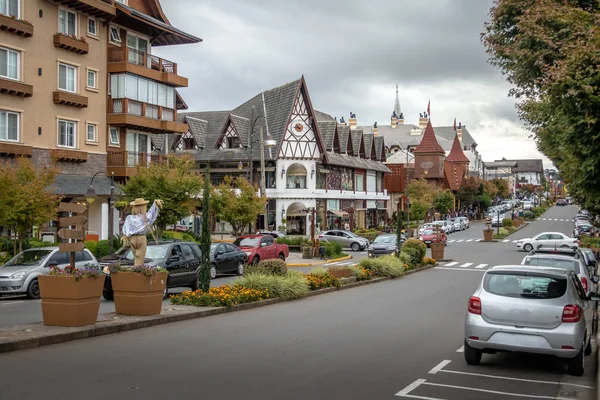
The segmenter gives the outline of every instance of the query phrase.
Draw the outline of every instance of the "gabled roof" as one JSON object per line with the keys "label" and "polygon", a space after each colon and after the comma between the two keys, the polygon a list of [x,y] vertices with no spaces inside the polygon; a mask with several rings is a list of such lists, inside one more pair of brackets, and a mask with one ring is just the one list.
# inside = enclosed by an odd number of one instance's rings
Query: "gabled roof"
{"label": "gabled roof", "polygon": [[248,147],[248,141],[247,134],[250,128],[250,123],[249,119],[242,117],[237,115],[231,114],[230,117],[233,124],[237,133],[239,139],[243,146],[244,147]]}
{"label": "gabled roof", "polygon": [[352,131],[351,136],[353,150],[353,154],[354,156],[358,156],[360,155],[360,151],[362,140],[362,134],[359,132],[355,130],[356,131]]}
{"label": "gabled roof", "polygon": [[[365,146],[365,157],[370,159],[372,155],[372,150],[374,135],[372,134],[363,134],[363,138]],[[362,133],[362,129],[360,130],[356,130],[358,131]]]}
{"label": "gabled roof", "polygon": [[337,125],[334,120],[326,121],[316,119],[322,136],[326,151],[332,151],[334,144],[335,130]]}
{"label": "gabled roof", "polygon": [[543,173],[543,159],[523,159],[521,160],[505,160],[508,161],[516,161],[517,164],[515,169],[512,171],[517,172],[536,172]]}
{"label": "gabled roof", "polygon": [[350,140],[350,127],[346,125],[346,126],[339,125],[337,129],[338,129],[338,133],[340,141],[340,149],[345,151],[346,150],[348,145],[347,144],[348,140]]}
{"label": "gabled roof", "polygon": [[347,145],[345,153],[349,155],[355,156],[357,155],[355,150],[354,147],[354,142],[353,135],[356,135],[356,133],[350,133],[350,135],[347,142]]}
{"label": "gabled roof", "polygon": [[448,161],[458,163],[469,163],[470,161],[464,153],[459,139],[457,134],[455,136],[454,141],[450,152],[446,159]]}
{"label": "gabled roof", "polygon": [[423,137],[419,145],[415,148],[414,153],[417,154],[438,154],[445,155],[445,150],[441,147],[436,139],[431,120],[429,120],[426,127],[424,132]]}
{"label": "gabled roof", "polygon": [[152,143],[157,151],[162,152],[164,148],[165,140],[165,134],[150,134],[151,143]]}
{"label": "gabled roof", "polygon": [[385,161],[384,140],[384,138],[380,136],[375,136],[374,141],[375,144],[376,158],[377,161]]}
{"label": "gabled roof", "polygon": [[208,123],[207,121],[189,116],[186,116],[184,120],[189,126],[189,130],[192,134],[196,142],[197,146],[201,149],[205,148],[206,142],[206,135],[208,131]]}

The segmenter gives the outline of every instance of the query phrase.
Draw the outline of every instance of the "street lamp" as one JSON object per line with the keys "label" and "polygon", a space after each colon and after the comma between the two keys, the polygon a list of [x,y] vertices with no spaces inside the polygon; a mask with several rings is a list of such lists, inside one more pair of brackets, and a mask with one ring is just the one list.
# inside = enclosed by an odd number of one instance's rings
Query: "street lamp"
{"label": "street lamp", "polygon": [[95,177],[101,174],[105,175],[106,177],[110,179],[110,185],[109,210],[109,222],[108,227],[109,247],[111,254],[113,253],[114,215],[113,201],[114,195],[114,171],[110,176],[104,172],[98,172],[91,178],[90,185],[86,192],[85,196],[87,203],[91,205],[96,201],[97,195],[95,190],[93,186],[93,182]]}
{"label": "street lamp", "polygon": [[[272,136],[268,132],[265,140],[262,124],[259,129],[260,157],[260,187],[261,197],[264,197],[266,193],[265,182],[265,169],[264,148],[271,148],[275,146],[276,142]],[[252,157],[252,145],[254,142],[254,130],[255,124],[260,118],[264,118],[267,123],[266,117],[263,115],[259,115],[255,117],[255,107],[252,105],[251,121],[249,129],[248,148],[248,159],[250,183],[252,184],[253,180]]]}

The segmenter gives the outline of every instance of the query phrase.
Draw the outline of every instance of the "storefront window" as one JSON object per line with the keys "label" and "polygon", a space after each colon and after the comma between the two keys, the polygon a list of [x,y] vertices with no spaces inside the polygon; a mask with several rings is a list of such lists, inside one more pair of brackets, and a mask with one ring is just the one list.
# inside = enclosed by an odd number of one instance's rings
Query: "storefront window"
{"label": "storefront window", "polygon": [[342,172],[342,177],[341,181],[342,189],[345,190],[353,190],[353,170],[351,169],[344,168]]}
{"label": "storefront window", "polygon": [[356,191],[364,191],[364,175],[360,174],[356,174],[355,177],[355,185]]}
{"label": "storefront window", "polygon": [[316,189],[325,189],[326,187],[327,175],[326,173],[318,172],[317,174],[316,185]]}
{"label": "storefront window", "polygon": [[287,185],[286,185],[288,189],[306,189],[307,173],[305,167],[300,164],[292,164],[287,170]]}
{"label": "storefront window", "polygon": [[341,174],[339,170],[333,170],[328,174],[327,183],[327,189],[330,190],[341,190]]}

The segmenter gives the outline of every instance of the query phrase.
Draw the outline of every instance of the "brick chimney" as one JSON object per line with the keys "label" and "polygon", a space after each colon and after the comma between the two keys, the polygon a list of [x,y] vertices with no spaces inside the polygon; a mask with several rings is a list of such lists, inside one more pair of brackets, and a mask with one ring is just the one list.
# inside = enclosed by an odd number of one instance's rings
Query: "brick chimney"
{"label": "brick chimney", "polygon": [[395,112],[394,112],[391,117],[391,126],[392,128],[396,128],[397,126],[397,120],[398,122]]}
{"label": "brick chimney", "polygon": [[375,122],[373,127],[372,131],[374,135],[374,136],[378,136],[378,129],[377,122]]}
{"label": "brick chimney", "polygon": [[349,125],[351,129],[356,129],[357,125],[357,123],[356,114],[355,114],[352,112],[350,112],[350,114]]}
{"label": "brick chimney", "polygon": [[404,125],[404,117],[403,113],[400,113],[400,115],[397,120],[397,124],[400,125]]}
{"label": "brick chimney", "polygon": [[339,120],[339,125],[342,126],[346,126],[346,123],[344,117],[341,117],[340,122]]}
{"label": "brick chimney", "polygon": [[427,125],[429,120],[427,116],[427,115],[426,111],[425,113],[421,113],[419,119],[419,128],[424,129]]}
{"label": "brick chimney", "polygon": [[457,128],[457,134],[459,141],[461,141],[462,143],[463,127],[463,126],[461,122],[459,122],[459,124]]}

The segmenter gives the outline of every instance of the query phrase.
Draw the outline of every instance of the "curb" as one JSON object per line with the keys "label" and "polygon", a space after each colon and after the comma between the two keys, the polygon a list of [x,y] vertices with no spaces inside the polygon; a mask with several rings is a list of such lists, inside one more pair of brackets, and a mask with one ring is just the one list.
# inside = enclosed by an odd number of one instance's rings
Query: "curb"
{"label": "curb", "polygon": [[[98,315],[104,315],[106,319],[93,325],[74,328],[54,327],[49,331],[37,337],[23,337],[36,330],[28,327],[33,327],[43,325],[43,323],[24,325],[18,326],[18,330],[10,331],[6,328],[16,328],[14,327],[0,328],[0,340],[8,338],[8,340],[0,341],[0,353],[5,353],[29,349],[72,341],[141,329],[154,326],[200,318],[263,307],[284,302],[280,297],[257,302],[242,304],[230,307],[218,307],[200,310],[187,311],[194,308],[193,306],[179,306],[184,308],[177,310],[176,306],[171,305],[166,311],[181,311],[177,314],[160,314],[155,316],[137,317],[117,316],[113,313]],[[381,277],[369,280],[359,281],[346,284],[339,288],[331,287],[309,292],[306,298],[315,296],[377,283],[393,279],[388,277]],[[402,279],[402,277],[435,267],[437,264],[409,271],[397,279]],[[8,336],[12,334],[18,338],[13,339]],[[132,321],[118,321],[126,318]]]}
{"label": "curb", "polygon": [[508,234],[508,235],[501,239],[494,239],[497,240],[502,240],[506,239],[512,235],[516,233],[520,230],[527,226],[531,222],[527,221],[525,222],[512,232]]}
{"label": "curb", "polygon": [[333,263],[335,262],[349,260],[353,258],[351,255],[347,255],[349,256],[342,257],[340,258],[327,260],[325,263]]}

